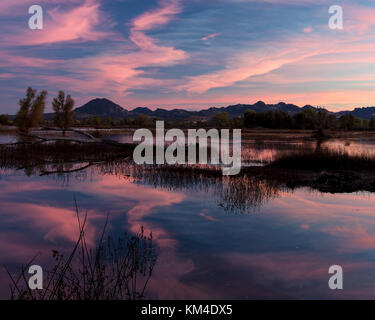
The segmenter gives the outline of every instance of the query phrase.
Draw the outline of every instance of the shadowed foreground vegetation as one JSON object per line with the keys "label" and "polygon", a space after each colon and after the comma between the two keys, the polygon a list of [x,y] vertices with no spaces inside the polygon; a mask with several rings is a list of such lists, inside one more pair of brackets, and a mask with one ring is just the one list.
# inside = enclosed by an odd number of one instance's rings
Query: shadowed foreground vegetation
{"label": "shadowed foreground vegetation", "polygon": [[126,160],[132,155],[133,147],[125,145],[120,147],[115,145],[110,145],[99,143],[84,143],[82,144],[63,141],[55,141],[57,142],[34,144],[24,144],[6,145],[0,146],[0,167],[21,170],[25,170],[26,175],[35,174],[44,175],[54,173],[65,173],[74,172],[85,169],[89,166],[103,162],[111,162],[117,159]]}
{"label": "shadowed foreground vegetation", "polygon": [[354,154],[352,155],[342,149],[336,150],[332,150],[327,148],[311,149],[301,148],[291,152],[280,155],[269,167],[290,169],[307,170],[317,171],[326,170],[343,170],[352,171],[350,170],[358,171],[375,170],[375,157],[368,154]]}
{"label": "shadowed foreground vegetation", "polygon": [[350,154],[343,150],[332,150],[324,148],[322,149],[297,149],[296,151],[282,154],[272,163],[267,167],[272,171],[282,169],[283,173],[292,172],[295,174],[293,179],[285,179],[286,186],[290,188],[307,187],[318,190],[322,192],[337,193],[347,193],[363,191],[375,192],[375,157],[368,154]]}
{"label": "shadowed foreground vegetation", "polygon": [[124,234],[116,239],[110,235],[106,236],[108,217],[97,245],[93,248],[89,248],[85,235],[85,229],[87,218],[87,213],[81,220],[77,208],[77,219],[79,227],[79,237],[71,253],[67,256],[55,250],[51,251],[54,265],[49,271],[44,270],[44,286],[42,290],[30,290],[27,279],[29,278],[28,269],[34,262],[35,258],[24,268],[18,276],[14,276],[7,270],[12,282],[11,289],[11,300],[140,300],[144,298],[148,284],[157,261],[157,256],[153,242],[152,235],[145,235],[143,228],[135,235]]}

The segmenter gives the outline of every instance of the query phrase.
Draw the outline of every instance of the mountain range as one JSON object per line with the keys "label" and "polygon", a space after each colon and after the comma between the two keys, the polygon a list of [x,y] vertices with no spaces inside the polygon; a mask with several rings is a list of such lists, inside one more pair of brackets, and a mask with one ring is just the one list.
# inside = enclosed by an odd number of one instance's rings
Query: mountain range
{"label": "mountain range", "polygon": [[[147,115],[154,118],[177,121],[191,119],[207,119],[220,112],[228,112],[229,117],[233,118],[243,115],[245,111],[250,109],[259,112],[263,112],[280,110],[290,114],[294,114],[307,109],[321,110],[335,114],[339,116],[346,114],[352,114],[356,117],[365,119],[369,119],[375,116],[375,107],[357,108],[351,111],[330,112],[328,110],[307,105],[303,107],[299,107],[293,104],[289,104],[282,102],[275,104],[267,104],[261,101],[254,104],[239,104],[226,107],[212,107],[204,110],[192,111],[181,109],[177,109],[167,110],[158,108],[155,110],[143,107],[139,107],[132,110],[127,110],[115,103],[105,98],[98,98],[90,101],[82,106],[75,109],[75,116],[77,120],[93,117],[97,117],[118,119],[125,118],[134,118],[140,115]],[[46,114],[47,119],[53,114]]]}

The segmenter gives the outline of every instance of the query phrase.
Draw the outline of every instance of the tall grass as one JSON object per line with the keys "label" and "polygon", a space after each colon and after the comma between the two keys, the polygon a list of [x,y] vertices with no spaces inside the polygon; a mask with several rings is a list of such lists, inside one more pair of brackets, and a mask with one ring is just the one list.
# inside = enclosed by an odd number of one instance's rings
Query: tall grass
{"label": "tall grass", "polygon": [[317,170],[352,170],[356,171],[371,170],[375,170],[375,156],[368,154],[350,154],[346,151],[342,149],[333,150],[326,148],[310,149],[302,148],[286,153],[280,154],[270,166],[271,167],[291,169],[310,170],[316,171]]}

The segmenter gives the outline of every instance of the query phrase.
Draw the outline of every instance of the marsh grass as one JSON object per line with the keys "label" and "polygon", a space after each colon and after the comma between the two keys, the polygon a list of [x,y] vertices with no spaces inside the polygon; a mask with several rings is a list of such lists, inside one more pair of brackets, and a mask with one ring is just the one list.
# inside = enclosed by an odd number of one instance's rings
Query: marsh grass
{"label": "marsh grass", "polygon": [[273,168],[281,168],[290,169],[319,171],[324,170],[341,170],[356,171],[375,170],[375,156],[368,154],[351,154],[343,149],[337,149],[319,148],[315,149],[301,148],[297,148],[296,150],[278,155],[275,160],[270,166]]}
{"label": "marsh grass", "polygon": [[11,300],[140,300],[144,298],[148,284],[153,272],[154,267],[157,261],[157,256],[153,241],[152,234],[146,236],[143,228],[135,235],[125,234],[117,238],[106,234],[108,216],[100,238],[95,248],[89,248],[85,234],[85,230],[87,219],[87,213],[81,219],[77,208],[77,218],[79,229],[79,237],[73,249],[67,256],[55,250],[52,251],[53,266],[51,270],[44,271],[44,286],[42,290],[30,290],[28,284],[28,268],[34,262],[35,258],[24,268],[18,276],[14,276],[7,270],[12,283],[11,290]]}

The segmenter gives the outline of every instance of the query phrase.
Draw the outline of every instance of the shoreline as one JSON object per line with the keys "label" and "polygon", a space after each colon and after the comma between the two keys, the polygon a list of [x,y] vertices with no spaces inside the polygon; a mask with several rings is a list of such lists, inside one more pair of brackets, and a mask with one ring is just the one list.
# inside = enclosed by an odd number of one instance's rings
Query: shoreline
{"label": "shoreline", "polygon": [[[311,139],[320,140],[316,136],[315,138],[316,130],[283,129],[253,128],[254,129],[244,128],[228,128],[231,129],[241,129],[243,139],[280,139],[284,140],[303,139]],[[375,141],[375,130],[328,130],[329,138],[325,139],[348,139],[350,140],[360,138],[373,138]],[[77,126],[72,128],[90,133],[111,134],[133,134],[138,128],[132,127],[106,128],[82,127]],[[17,134],[17,126],[8,126],[0,125],[0,134],[8,134],[10,133]],[[37,128],[31,131],[47,135],[51,134],[47,131],[44,131],[39,128]],[[155,126],[151,127],[144,127],[152,131],[155,130]],[[185,131],[189,128],[179,128],[183,131]],[[213,127],[207,127],[203,129],[210,129]],[[167,127],[164,129],[167,130],[171,128]],[[225,128],[217,128],[221,130]],[[191,129],[197,129],[196,127]]]}

